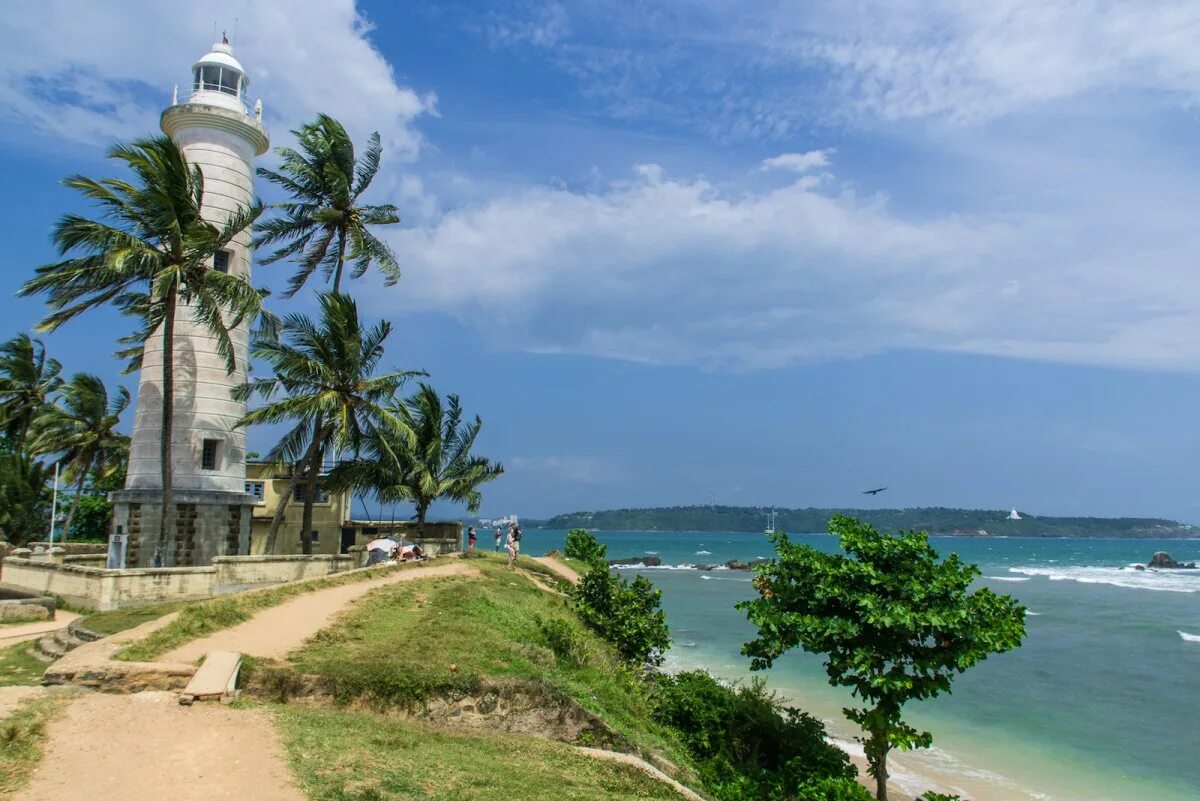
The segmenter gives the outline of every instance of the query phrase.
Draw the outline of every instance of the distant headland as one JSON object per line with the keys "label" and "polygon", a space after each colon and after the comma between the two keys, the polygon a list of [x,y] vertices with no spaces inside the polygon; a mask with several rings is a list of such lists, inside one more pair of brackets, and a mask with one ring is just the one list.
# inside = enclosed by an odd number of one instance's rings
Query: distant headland
{"label": "distant headland", "polygon": [[[779,530],[797,533],[825,532],[830,517],[836,514],[851,515],[886,530],[923,530],[935,535],[1171,539],[1200,538],[1200,528],[1167,519],[1147,518],[1053,517],[1035,515],[1021,510],[1018,516],[1007,510],[983,510],[924,507],[903,509],[775,508],[775,527]],[[528,528],[559,529],[582,528],[597,530],[709,532],[714,531],[762,532],[767,524],[770,508],[705,505],[576,512],[558,515],[546,520],[525,522]]]}

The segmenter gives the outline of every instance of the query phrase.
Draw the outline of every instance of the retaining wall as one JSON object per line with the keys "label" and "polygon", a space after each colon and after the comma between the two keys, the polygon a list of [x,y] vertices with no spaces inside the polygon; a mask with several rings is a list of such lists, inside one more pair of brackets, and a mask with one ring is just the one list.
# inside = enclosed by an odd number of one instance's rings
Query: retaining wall
{"label": "retaining wall", "polygon": [[74,604],[100,610],[106,610],[173,601],[196,600],[267,585],[323,576],[357,567],[350,556],[320,556],[263,556],[217,557],[209,566],[178,568],[148,568],[109,570],[65,560],[58,562],[11,555],[3,561],[3,576],[5,584],[40,594],[60,597]]}

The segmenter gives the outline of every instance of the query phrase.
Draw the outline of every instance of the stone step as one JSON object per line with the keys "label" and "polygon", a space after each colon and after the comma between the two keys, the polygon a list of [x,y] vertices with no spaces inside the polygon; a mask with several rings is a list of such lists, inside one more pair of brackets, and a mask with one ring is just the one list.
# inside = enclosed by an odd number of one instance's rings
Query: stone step
{"label": "stone step", "polygon": [[237,694],[236,686],[242,657],[240,653],[229,651],[214,651],[207,654],[203,662],[179,697],[180,704],[188,705],[198,700],[219,700],[223,702],[229,702],[235,699]]}
{"label": "stone step", "polygon": [[56,661],[66,654],[70,649],[64,646],[57,641],[55,634],[47,634],[35,641],[31,650],[32,655],[40,661],[48,663]]}

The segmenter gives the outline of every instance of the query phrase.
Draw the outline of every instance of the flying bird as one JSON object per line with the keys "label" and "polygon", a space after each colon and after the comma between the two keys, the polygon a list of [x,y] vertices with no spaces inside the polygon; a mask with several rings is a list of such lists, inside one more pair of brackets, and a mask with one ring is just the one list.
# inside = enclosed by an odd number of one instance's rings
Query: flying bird
{"label": "flying bird", "polygon": [[887,487],[881,487],[879,488],[871,489],[863,492],[862,494],[869,495],[876,495],[888,489]]}

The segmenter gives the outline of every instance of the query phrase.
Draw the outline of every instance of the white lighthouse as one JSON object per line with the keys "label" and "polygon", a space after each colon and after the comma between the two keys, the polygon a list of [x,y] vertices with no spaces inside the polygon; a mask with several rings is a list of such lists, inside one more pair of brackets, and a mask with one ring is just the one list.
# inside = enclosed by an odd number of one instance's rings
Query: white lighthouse
{"label": "white lighthouse", "polygon": [[[211,334],[195,323],[191,309],[181,302],[176,319],[174,351],[174,411],[171,435],[173,491],[176,509],[162,562],[165,566],[205,564],[218,555],[247,553],[252,500],[245,495],[245,431],[236,425],[246,412],[245,404],[232,399],[231,390],[245,381],[248,362],[248,331],[244,325],[231,331],[237,366],[230,374]],[[266,151],[270,141],[261,121],[261,102],[251,111],[246,102],[249,78],[227,41],[221,41],[192,66],[192,91],[186,102],[178,103],[178,89],[171,105],[161,114],[161,128],[181,149],[190,164],[199,166],[205,182],[201,214],[216,225],[223,224],[234,210],[254,202],[254,159]],[[128,538],[128,566],[152,564],[161,515],[161,470],[160,453],[163,343],[158,333],[145,346],[125,492],[114,493],[113,532]],[[214,258],[211,268],[249,277],[251,268],[250,232],[245,231]]]}

